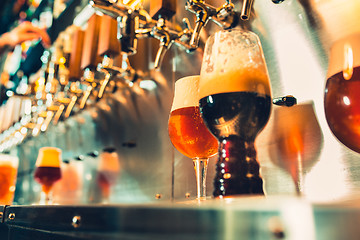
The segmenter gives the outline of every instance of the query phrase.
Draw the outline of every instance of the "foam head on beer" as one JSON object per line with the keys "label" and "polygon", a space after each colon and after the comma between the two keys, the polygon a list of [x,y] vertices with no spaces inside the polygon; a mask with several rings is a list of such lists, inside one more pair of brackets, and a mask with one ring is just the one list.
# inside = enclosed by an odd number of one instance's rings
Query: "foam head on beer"
{"label": "foam head on beer", "polygon": [[38,157],[36,162],[36,166],[39,167],[60,167],[61,157],[62,152],[61,149],[54,147],[42,147],[44,148],[40,148],[39,151]]}
{"label": "foam head on beer", "polygon": [[200,72],[201,80],[199,83],[199,97],[203,98],[210,95],[228,92],[255,92],[262,95],[271,96],[271,92],[266,64],[262,52],[260,41],[256,34],[251,32],[239,31],[219,31],[209,38],[205,48],[205,53],[202,64],[201,73]]}
{"label": "foam head on beer", "polygon": [[182,78],[179,80],[175,82],[175,87],[176,89],[171,111],[181,108],[194,106],[198,106],[199,104],[198,88],[199,80],[200,76],[196,75],[192,76],[190,76]]}
{"label": "foam head on beer", "polygon": [[105,151],[100,154],[100,159],[98,169],[100,171],[106,171],[119,172],[120,170],[119,156],[118,155],[116,151],[108,152],[110,151]]}

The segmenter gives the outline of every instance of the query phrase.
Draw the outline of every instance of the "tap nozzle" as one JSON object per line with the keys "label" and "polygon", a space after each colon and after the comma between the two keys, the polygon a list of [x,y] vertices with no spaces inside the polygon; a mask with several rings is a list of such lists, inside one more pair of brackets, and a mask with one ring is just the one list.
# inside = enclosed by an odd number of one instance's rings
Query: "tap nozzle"
{"label": "tap nozzle", "polygon": [[195,49],[199,46],[200,34],[200,33],[202,29],[207,23],[209,21],[210,17],[215,16],[217,12],[215,8],[211,6],[206,4],[204,1],[200,0],[188,0],[186,4],[185,8],[196,15],[196,22],[192,36],[189,44],[191,48]]}
{"label": "tap nozzle", "polygon": [[253,0],[244,0],[243,2],[241,14],[241,19],[244,20],[248,20],[250,16],[251,11],[253,3]]}
{"label": "tap nozzle", "polygon": [[278,4],[283,2],[285,0],[272,0],[273,3]]}
{"label": "tap nozzle", "polygon": [[226,2],[222,7],[216,8],[210,5],[205,3],[205,1],[201,0],[188,0],[185,7],[189,11],[196,14],[196,22],[189,45],[190,45],[192,49],[196,49],[199,45],[201,31],[210,19],[211,20],[218,25],[226,29],[232,28],[232,27],[236,26],[237,22],[237,16],[234,10],[234,5],[228,0]]}

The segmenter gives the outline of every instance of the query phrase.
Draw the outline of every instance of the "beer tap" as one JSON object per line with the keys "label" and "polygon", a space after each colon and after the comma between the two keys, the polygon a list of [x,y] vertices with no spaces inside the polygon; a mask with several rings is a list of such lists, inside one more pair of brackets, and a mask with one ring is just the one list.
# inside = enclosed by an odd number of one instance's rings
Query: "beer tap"
{"label": "beer tap", "polygon": [[[157,69],[160,67],[163,58],[167,50],[170,48],[173,43],[190,51],[193,48],[186,42],[191,38],[192,32],[188,24],[188,20],[186,19],[183,20],[186,26],[183,31],[179,32],[169,28],[166,25],[166,19],[162,17],[157,20],[156,26],[152,29],[151,36],[152,36],[160,41],[160,46],[157,52],[154,64],[154,68]],[[186,41],[183,40],[186,39]]]}
{"label": "beer tap", "polygon": [[[203,0],[188,0],[186,4],[185,8],[196,15],[196,24],[190,41],[190,45],[192,49],[196,49],[199,45],[201,31],[210,19],[215,23],[221,27],[225,29],[229,29],[235,27],[238,22],[238,17],[234,10],[234,6],[231,2],[231,0],[226,0],[226,2],[222,7],[216,8],[208,4]],[[243,1],[247,2],[248,0]]]}
{"label": "beer tap", "polygon": [[137,37],[151,37],[160,40],[160,45],[155,58],[154,65],[154,69],[159,69],[163,58],[166,52],[171,46],[174,43],[179,46],[184,48],[188,51],[192,50],[191,47],[188,43],[190,39],[192,34],[192,30],[190,27],[188,19],[183,20],[185,27],[180,31],[168,26],[167,22],[172,18],[176,11],[176,1],[172,0],[159,0],[155,1],[151,1],[150,8],[150,14],[146,12],[142,12],[142,14],[148,23],[137,31]]}
{"label": "beer tap", "polygon": [[100,36],[103,36],[99,39],[98,50],[98,55],[103,57],[102,63],[98,65],[97,70],[105,73],[105,78],[100,82],[100,86],[99,91],[97,95],[98,99],[102,98],[106,88],[108,84],[114,77],[123,73],[124,71],[122,68],[114,66],[114,58],[120,55],[120,45],[118,40],[117,42],[117,21],[109,16],[104,15],[101,20],[100,31]]}
{"label": "beer tap", "polygon": [[95,78],[96,69],[99,62],[98,47],[99,36],[100,24],[100,16],[95,14],[89,19],[87,28],[85,31],[82,59],[81,60],[81,67],[84,71],[83,82],[88,85],[84,93],[80,103],[80,109],[84,108],[89,97],[94,88],[96,88],[98,84]]}
{"label": "beer tap", "polygon": [[74,28],[71,34],[72,38],[71,50],[69,60],[69,79],[70,85],[68,91],[70,97],[70,101],[66,109],[64,114],[65,118],[68,118],[73,110],[76,104],[80,98],[83,92],[80,88],[81,86],[80,80],[83,74],[81,67],[81,59],[83,48],[84,38],[85,32],[79,27],[74,27]]}

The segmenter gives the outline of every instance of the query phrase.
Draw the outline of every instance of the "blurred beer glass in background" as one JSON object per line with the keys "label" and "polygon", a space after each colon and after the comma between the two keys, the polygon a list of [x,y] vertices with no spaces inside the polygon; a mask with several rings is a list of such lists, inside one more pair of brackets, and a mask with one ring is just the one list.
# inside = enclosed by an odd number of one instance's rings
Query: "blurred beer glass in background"
{"label": "blurred beer glass in background", "polygon": [[269,150],[269,155],[272,162],[276,165],[287,171],[291,176],[294,182],[297,195],[302,195],[304,190],[304,174],[310,170],[318,160],[321,147],[323,143],[323,135],[314,110],[314,103],[311,101],[307,101],[290,107],[282,106],[275,106],[273,111],[272,128],[270,131]]}
{"label": "blurred beer glass in background", "polygon": [[359,96],[360,88],[360,12],[360,0],[349,0],[345,1],[339,0],[312,0],[313,9],[319,15],[320,23],[324,32],[325,42],[329,43],[325,46],[329,56],[324,99],[324,108],[327,122],[332,132],[339,141],[347,147],[355,152],[360,153],[360,100]]}
{"label": "blurred beer glass in background", "polygon": [[54,183],[61,179],[61,171],[60,166],[61,168],[62,155],[61,157],[62,152],[61,149],[53,147],[43,147],[39,149],[34,176],[35,180],[41,184],[42,188],[42,192],[40,200],[40,204],[52,204],[53,199],[52,198],[52,190]]}
{"label": "blurred beer glass in background", "polygon": [[99,188],[100,192],[100,198],[101,196],[100,202],[105,203],[109,203],[111,195],[111,189],[116,183],[119,177],[120,169],[120,165],[118,153],[117,153],[115,148],[106,148],[99,154],[99,161],[97,169],[97,173],[96,182]]}
{"label": "blurred beer glass in background", "polygon": [[205,125],[201,116],[199,108],[198,86],[199,76],[189,76],[177,80],[175,84],[175,93],[168,123],[168,129],[171,142],[179,152],[193,160],[196,175],[197,189],[197,199],[202,200],[206,198],[206,179],[207,167],[209,159],[217,153],[218,145],[217,139],[211,134]]}
{"label": "blurred beer glass in background", "polygon": [[336,41],[331,47],[329,59],[329,64],[325,89],[324,105],[326,118],[328,124],[331,130],[338,140],[353,151],[360,153],[360,99],[359,95],[360,89],[360,32]]}
{"label": "blurred beer glass in background", "polygon": [[19,160],[17,157],[9,155],[1,154],[0,155],[0,205],[10,205],[13,203],[15,188],[16,183]]}
{"label": "blurred beer glass in background", "polygon": [[61,171],[62,175],[61,179],[54,184],[53,191],[53,199],[54,203],[59,204],[77,204],[82,203],[83,193],[83,177],[84,169],[83,162],[75,159],[65,160],[61,163]]}

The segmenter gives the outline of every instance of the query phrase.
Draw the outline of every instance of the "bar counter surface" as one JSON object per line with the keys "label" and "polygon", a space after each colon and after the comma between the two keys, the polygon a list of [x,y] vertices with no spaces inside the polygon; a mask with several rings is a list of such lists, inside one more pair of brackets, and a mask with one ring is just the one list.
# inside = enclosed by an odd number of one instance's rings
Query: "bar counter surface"
{"label": "bar counter surface", "polygon": [[194,239],[199,240],[224,239],[228,240],[235,239],[327,239],[359,239],[360,233],[360,207],[358,198],[329,203],[311,203],[303,198],[283,196],[259,197],[240,197],[225,199],[211,199],[199,202],[195,200],[191,200],[184,202],[164,202],[144,204],[88,205],[52,205],[2,206],[1,239],[22,240],[29,239],[46,240],[97,239],[111,240],[158,239]]}

